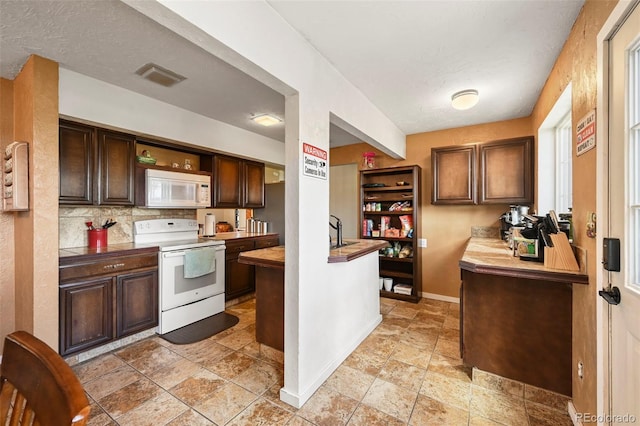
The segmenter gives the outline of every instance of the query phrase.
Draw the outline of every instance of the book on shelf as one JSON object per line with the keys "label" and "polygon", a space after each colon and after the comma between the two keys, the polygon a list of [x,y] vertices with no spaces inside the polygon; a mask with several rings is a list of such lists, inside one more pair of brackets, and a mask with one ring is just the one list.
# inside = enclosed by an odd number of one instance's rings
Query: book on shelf
{"label": "book on shelf", "polygon": [[396,284],[393,289],[393,292],[398,294],[411,295],[413,287],[411,285],[405,284]]}

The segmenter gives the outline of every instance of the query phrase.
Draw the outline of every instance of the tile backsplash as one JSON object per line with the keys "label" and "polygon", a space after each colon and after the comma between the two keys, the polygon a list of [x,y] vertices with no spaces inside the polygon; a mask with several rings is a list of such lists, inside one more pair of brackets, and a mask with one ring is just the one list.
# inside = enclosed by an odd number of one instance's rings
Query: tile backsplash
{"label": "tile backsplash", "polygon": [[[197,219],[199,223],[204,223],[204,214],[208,212],[215,214],[217,221],[227,221],[234,226],[235,220],[235,209],[154,209],[131,207],[102,207],[89,206],[85,207],[59,207],[59,249],[88,246],[88,239],[86,222],[92,222],[94,227],[101,227],[108,219],[112,219],[118,223],[108,229],[108,244],[133,243],[133,225],[135,221],[154,219],[171,218]],[[246,223],[246,210],[240,208],[239,213],[240,228],[244,228],[243,224]]]}
{"label": "tile backsplash", "polygon": [[112,219],[118,223],[108,229],[108,244],[133,243],[133,222],[141,220],[169,218],[177,218],[196,219],[196,210],[182,209],[146,209],[134,207],[88,207],[59,207],[59,249],[78,247],[86,247],[88,243],[87,229],[86,222],[93,222],[93,227],[99,227],[109,219]]}

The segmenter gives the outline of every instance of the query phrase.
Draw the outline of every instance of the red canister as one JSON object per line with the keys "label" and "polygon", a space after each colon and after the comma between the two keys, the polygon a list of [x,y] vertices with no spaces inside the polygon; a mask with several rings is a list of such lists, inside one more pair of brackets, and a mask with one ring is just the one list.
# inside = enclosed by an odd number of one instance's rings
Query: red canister
{"label": "red canister", "polygon": [[97,248],[106,247],[108,243],[107,242],[107,233],[108,229],[95,229],[91,230],[88,230],[88,248]]}

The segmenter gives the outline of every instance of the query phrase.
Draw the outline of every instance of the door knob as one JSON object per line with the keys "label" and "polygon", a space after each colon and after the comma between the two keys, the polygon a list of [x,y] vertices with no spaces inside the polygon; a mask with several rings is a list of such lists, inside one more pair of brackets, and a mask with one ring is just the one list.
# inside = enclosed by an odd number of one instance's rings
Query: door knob
{"label": "door knob", "polygon": [[599,291],[599,295],[604,298],[607,302],[608,303],[612,305],[617,305],[619,304],[621,300],[621,296],[620,292],[618,288],[614,286],[609,289],[604,289]]}

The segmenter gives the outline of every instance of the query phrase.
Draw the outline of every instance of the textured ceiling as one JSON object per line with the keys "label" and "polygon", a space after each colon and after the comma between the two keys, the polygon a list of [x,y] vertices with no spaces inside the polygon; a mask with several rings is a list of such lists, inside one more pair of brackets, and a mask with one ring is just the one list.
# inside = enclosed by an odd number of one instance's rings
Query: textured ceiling
{"label": "textured ceiling", "polygon": [[[270,4],[348,79],[403,131],[408,134],[528,116],[582,5],[584,0],[362,1],[290,1],[270,0]],[[28,0],[0,0],[0,76],[13,79],[31,53],[57,61],[63,67],[278,140],[284,141],[284,126],[259,127],[248,119],[252,114],[268,112],[284,118],[284,97],[278,93],[197,47],[117,0],[40,1]],[[171,88],[161,87],[140,78],[134,72],[147,62],[154,62],[188,78]],[[452,92],[475,87],[480,93],[480,103],[473,109],[461,112],[452,109],[449,102]],[[355,142],[348,133],[332,127],[332,147]]]}

